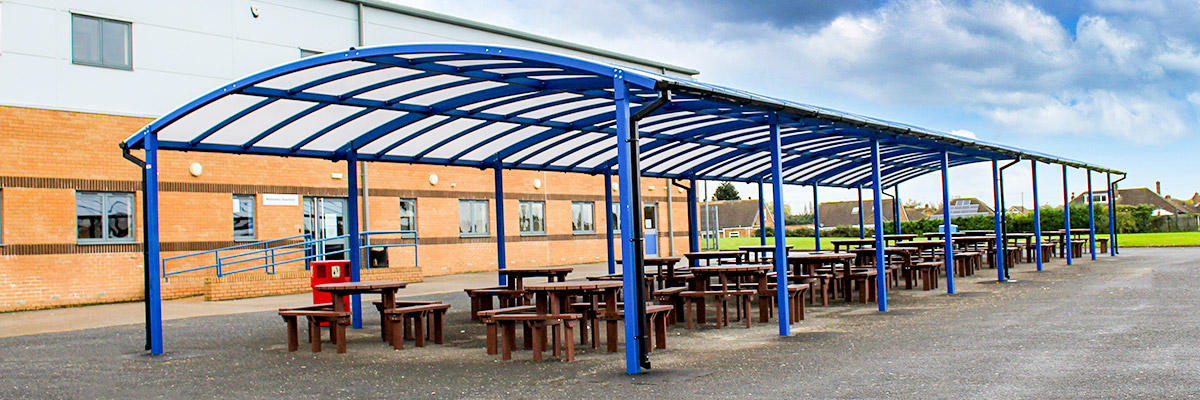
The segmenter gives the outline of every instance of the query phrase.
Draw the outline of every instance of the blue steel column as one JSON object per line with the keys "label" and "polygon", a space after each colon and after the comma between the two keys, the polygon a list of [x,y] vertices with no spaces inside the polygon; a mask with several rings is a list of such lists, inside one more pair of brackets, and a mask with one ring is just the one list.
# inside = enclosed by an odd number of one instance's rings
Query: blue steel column
{"label": "blue steel column", "polygon": [[[786,233],[782,191],[783,187],[781,153],[781,141],[777,115],[773,114],[770,117],[770,139],[772,179],[773,189],[775,237],[775,266],[777,277],[776,289],[779,330],[779,336],[790,336],[791,323],[788,292]],[[803,301],[802,297],[799,301]]]}
{"label": "blue steel column", "polygon": [[1040,205],[1038,197],[1038,187],[1037,162],[1031,159],[1032,193],[1033,198],[1034,228],[1034,232],[1036,244],[1035,252],[1037,269],[1039,271],[1043,271],[1042,231],[1040,213]]}
{"label": "blue steel column", "polygon": [[[998,160],[992,160],[993,175],[994,179],[993,185],[994,193],[994,204],[996,209],[994,211],[994,238],[995,255],[998,277],[998,281],[1002,282],[1006,280],[1004,270],[1005,270],[1004,253],[1006,246],[1004,242],[1002,233],[1001,202],[1000,172],[998,162]],[[945,208],[948,207],[948,202]]]}
{"label": "blue steel column", "polygon": [[902,207],[900,199],[899,190],[898,184],[894,186],[893,209],[893,217],[895,230],[895,234],[899,235],[902,234],[901,219],[900,215]]}
{"label": "blue steel column", "polygon": [[145,229],[146,265],[149,270],[147,283],[148,332],[150,349],[150,354],[159,355],[164,353],[162,318],[161,276],[162,270],[160,251],[158,185],[158,166],[157,153],[158,149],[157,134],[153,133],[147,133],[144,140],[145,156],[145,163],[144,174],[145,184],[144,203],[146,219],[143,223],[143,229]]}
{"label": "blue steel column", "polygon": [[1071,228],[1068,185],[1067,174],[1067,165],[1062,165],[1063,177],[1063,187],[1064,209],[1064,227],[1065,237],[1063,245],[1067,265],[1072,265],[1071,238]]}
{"label": "blue steel column", "polygon": [[766,245],[765,220],[765,203],[763,179],[759,177],[758,184],[759,212],[758,218],[760,229],[759,233],[760,245]]}
{"label": "blue steel column", "polygon": [[626,370],[628,374],[641,374],[640,329],[639,325],[640,319],[632,310],[636,309],[637,299],[632,294],[636,293],[641,282],[636,281],[638,268],[634,230],[639,228],[640,221],[634,221],[634,197],[638,194],[632,193],[635,186],[632,155],[629,141],[636,141],[638,137],[630,128],[630,105],[626,82],[617,76],[614,81],[616,125],[618,156],[620,219],[622,238],[622,256],[623,290],[626,298],[627,310],[625,320],[625,336]]}
{"label": "blue steel column", "polygon": [[1116,233],[1115,214],[1116,202],[1113,196],[1111,173],[1106,173],[1107,192],[1109,223],[1109,245],[1110,256],[1115,256],[1116,254],[1115,246],[1116,242]]}
{"label": "blue steel column", "polygon": [[[700,222],[699,215],[699,209],[697,189],[697,183],[695,176],[689,177],[688,204],[689,222],[689,252],[700,252],[699,227]],[[692,260],[690,267],[698,267],[698,261]]]}
{"label": "blue steel column", "polygon": [[[346,256],[350,261],[351,282],[359,282],[361,278],[362,256],[361,250],[359,222],[358,181],[358,168],[357,149],[352,142],[346,155],[347,171],[347,219],[346,224],[348,232],[349,248]],[[351,296],[352,326],[355,329],[362,329],[362,318],[361,295],[356,294]]]}
{"label": "blue steel column", "polygon": [[[502,160],[496,160],[494,171],[494,176],[496,224],[497,264],[498,270],[502,270],[506,268],[507,264],[506,259],[506,239],[504,211],[503,172],[502,164]],[[507,276],[497,273],[499,286],[507,286]]]}
{"label": "blue steel column", "polygon": [[1091,260],[1095,261],[1097,257],[1096,252],[1095,223],[1094,202],[1094,197],[1092,193],[1093,188],[1092,185],[1092,171],[1089,169],[1085,169],[1087,176],[1088,203],[1089,223],[1089,240]]}
{"label": "blue steel column", "polygon": [[615,265],[614,224],[612,220],[612,207],[613,203],[612,192],[612,174],[611,169],[605,172],[604,184],[605,196],[605,201],[606,237],[608,268],[608,274],[615,274]]}
{"label": "blue steel column", "polygon": [[865,221],[864,214],[865,210],[863,200],[862,192],[862,188],[860,185],[858,188],[858,206],[859,232],[859,239],[865,239]]}
{"label": "blue steel column", "polygon": [[[947,291],[950,295],[955,293],[953,243],[953,236],[951,233],[951,221],[950,210],[948,206],[943,206],[944,269],[946,274]],[[942,176],[943,204],[948,205],[950,201],[949,178],[948,171],[949,167],[948,158],[948,152],[942,151],[940,163]]]}
{"label": "blue steel column", "polygon": [[821,227],[819,213],[818,185],[814,182],[813,185],[813,213],[815,245],[815,251],[821,251]]}
{"label": "blue steel column", "polygon": [[873,212],[875,231],[875,246],[876,254],[875,261],[877,273],[877,299],[879,311],[884,312],[888,311],[887,302],[887,284],[884,249],[884,234],[882,212],[882,187],[880,165],[879,142],[873,139],[871,143],[872,180],[874,193],[873,200]]}

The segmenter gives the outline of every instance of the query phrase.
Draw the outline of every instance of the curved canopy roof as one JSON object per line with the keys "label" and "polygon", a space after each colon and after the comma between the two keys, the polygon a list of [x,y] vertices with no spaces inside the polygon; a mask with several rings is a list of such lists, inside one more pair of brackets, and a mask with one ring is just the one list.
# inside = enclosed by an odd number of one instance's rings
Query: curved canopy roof
{"label": "curved canopy roof", "polygon": [[200,97],[153,122],[122,143],[124,148],[141,148],[145,134],[157,134],[160,149],[343,159],[348,151],[356,151],[359,160],[465,166],[510,168],[602,174],[617,167],[614,88],[617,76],[628,84],[633,113],[651,104],[660,105],[638,122],[643,176],[755,182],[770,175],[769,120],[776,115],[780,126],[784,183],[847,187],[870,185],[870,141],[879,140],[883,185],[888,187],[938,169],[942,150],[948,151],[951,165],[1019,158],[1116,173],[1120,171],[1043,154],[689,80],[685,80],[604,63],[533,50],[468,44],[379,45],[306,58],[250,75]]}

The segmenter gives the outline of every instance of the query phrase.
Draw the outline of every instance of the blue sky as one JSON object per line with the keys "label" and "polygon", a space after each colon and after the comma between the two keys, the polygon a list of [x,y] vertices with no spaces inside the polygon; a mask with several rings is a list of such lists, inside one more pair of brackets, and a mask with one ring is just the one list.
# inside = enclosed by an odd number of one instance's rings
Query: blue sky
{"label": "blue sky", "polygon": [[[1099,164],[1130,172],[1122,187],[1151,187],[1161,180],[1164,194],[1185,198],[1200,190],[1200,176],[1190,169],[1200,147],[1200,4],[1194,0],[988,1],[878,0],[744,2],[701,0],[571,2],[558,0],[464,0],[460,1],[402,0],[403,4],[698,69],[699,79],[765,94],[979,138]],[[956,167],[951,173],[951,194],[992,201],[990,165]],[[900,185],[901,197],[935,205],[940,203],[940,179],[935,173]],[[1005,172],[1007,203],[1031,205],[1029,166],[1027,162]],[[1042,204],[1061,204],[1063,195],[1061,167],[1039,166]],[[812,200],[809,188],[786,188],[785,200],[795,210],[807,208]],[[1071,169],[1069,193],[1086,191],[1085,172]],[[849,190],[822,189],[822,201],[853,199],[855,194]],[[1095,176],[1096,188],[1103,188],[1103,176]],[[741,192],[749,195],[757,190],[742,185]]]}

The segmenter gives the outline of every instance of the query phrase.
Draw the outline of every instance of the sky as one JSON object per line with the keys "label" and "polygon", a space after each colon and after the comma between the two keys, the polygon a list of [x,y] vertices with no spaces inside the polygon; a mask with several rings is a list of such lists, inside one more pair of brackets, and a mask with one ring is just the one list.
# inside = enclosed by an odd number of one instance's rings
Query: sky
{"label": "sky", "polygon": [[[716,0],[600,1],[529,0],[394,0],[398,3],[696,69],[702,81],[1033,150],[1129,172],[1120,188],[1153,187],[1161,181],[1163,194],[1187,199],[1200,189],[1200,174],[1191,172],[1191,158],[1200,156],[1200,0],[1152,0],[1008,1],[862,0],[720,1]],[[952,197],[976,197],[993,204],[993,180],[990,162],[952,168],[949,181]],[[1006,205],[1033,206],[1030,162],[1021,162],[1004,172]],[[935,206],[941,203],[941,176],[935,172],[899,185],[902,199]],[[1060,166],[1038,165],[1040,205],[1063,204],[1063,172]],[[811,209],[812,188],[787,186],[783,200],[795,211]],[[821,187],[821,202],[857,199],[856,191]],[[1086,171],[1069,169],[1067,192],[1086,192]],[[737,184],[744,197],[757,197],[756,186]],[[1103,190],[1105,176],[1095,173],[1092,185]]]}

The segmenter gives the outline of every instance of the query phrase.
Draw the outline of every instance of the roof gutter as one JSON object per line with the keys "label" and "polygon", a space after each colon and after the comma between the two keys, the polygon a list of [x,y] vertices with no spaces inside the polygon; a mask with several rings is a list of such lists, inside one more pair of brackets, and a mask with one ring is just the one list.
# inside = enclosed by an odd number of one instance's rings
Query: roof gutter
{"label": "roof gutter", "polygon": [[573,50],[597,56],[605,57],[630,63],[639,64],[661,69],[661,73],[668,71],[691,76],[700,74],[698,70],[652,60],[561,40],[549,37],[516,30],[420,9],[378,0],[339,0],[348,3],[355,4],[448,24],[529,41],[541,44]]}

